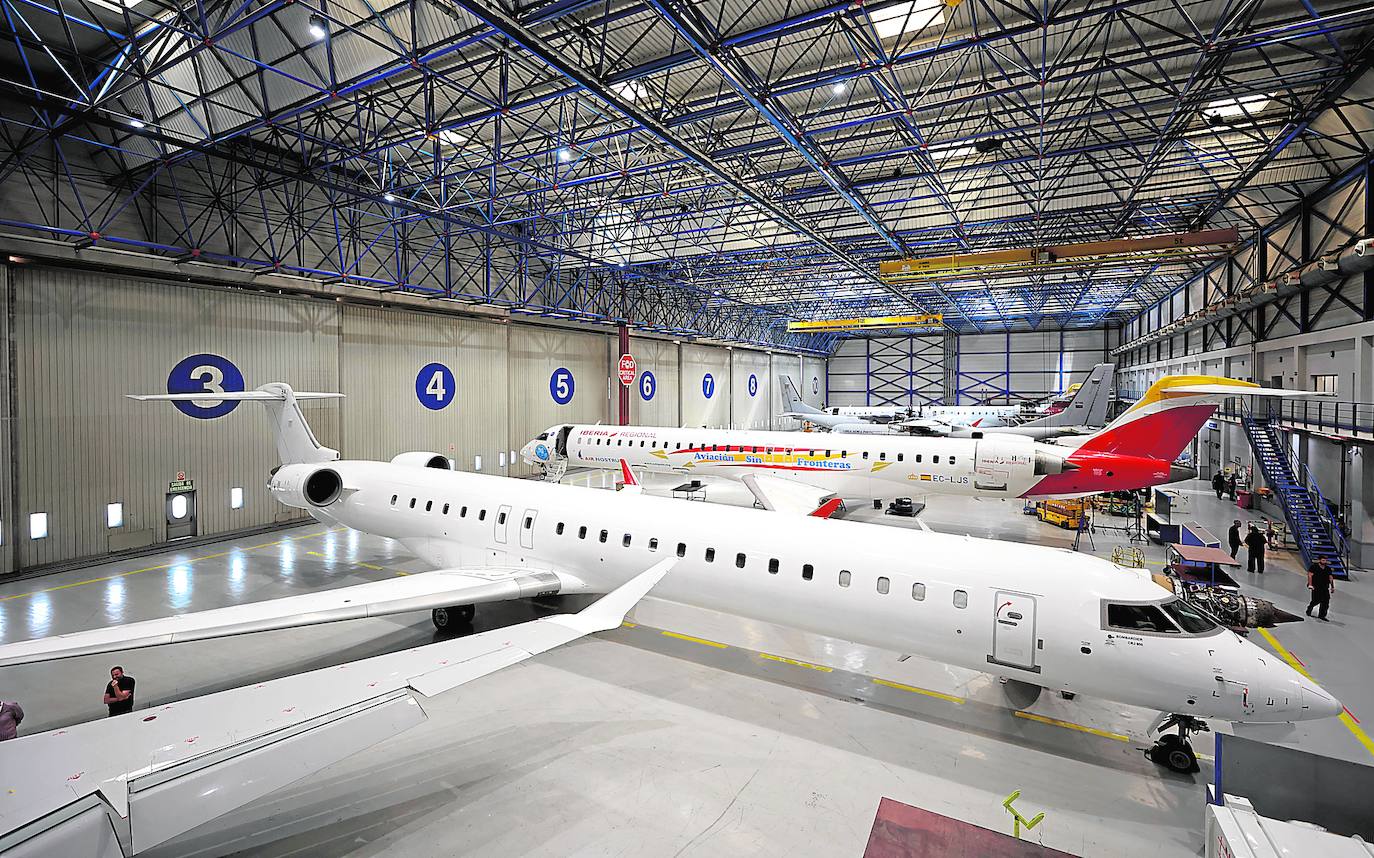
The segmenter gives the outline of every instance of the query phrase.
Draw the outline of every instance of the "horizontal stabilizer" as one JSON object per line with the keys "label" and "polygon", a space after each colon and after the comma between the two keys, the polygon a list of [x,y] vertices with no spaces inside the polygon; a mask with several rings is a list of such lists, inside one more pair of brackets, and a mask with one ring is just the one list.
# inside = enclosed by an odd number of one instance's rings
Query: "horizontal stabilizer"
{"label": "horizontal stabilizer", "polygon": [[[215,392],[176,393],[170,394],[126,394],[127,398],[139,401],[286,401],[284,394],[262,389],[255,390]],[[336,392],[291,392],[296,400],[311,400],[345,398],[345,394]]]}
{"label": "horizontal stabilizer", "polygon": [[1186,395],[1257,396],[1270,396],[1296,398],[1307,397],[1333,397],[1337,395],[1333,392],[1323,392],[1277,388],[1253,387],[1239,387],[1227,385],[1200,385],[1171,386],[1163,391],[1167,395],[1182,394]]}
{"label": "horizontal stabilizer", "polygon": [[429,698],[593,632],[618,627],[627,612],[677,561],[670,557],[576,614],[565,614],[182,701],[1,743],[0,753],[0,851],[17,855],[131,855],[154,847],[428,720],[420,697]]}

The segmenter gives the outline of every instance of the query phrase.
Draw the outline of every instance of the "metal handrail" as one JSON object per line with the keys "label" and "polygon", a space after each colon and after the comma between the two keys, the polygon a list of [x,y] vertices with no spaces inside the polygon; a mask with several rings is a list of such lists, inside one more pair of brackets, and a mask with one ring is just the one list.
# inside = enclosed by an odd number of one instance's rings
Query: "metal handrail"
{"label": "metal handrail", "polygon": [[[1325,526],[1348,574],[1349,567],[1349,544],[1337,522],[1331,519],[1331,509],[1310,470],[1287,444],[1280,444],[1283,455],[1296,483],[1308,494],[1320,520]],[[1238,417],[1248,416],[1252,419],[1274,419],[1273,403],[1267,403],[1270,407],[1265,415],[1259,415],[1246,409],[1244,399],[1234,398],[1239,401]],[[1280,501],[1285,513],[1285,517],[1291,519],[1285,494],[1280,492]],[[1228,400],[1229,406],[1233,400]]]}
{"label": "metal handrail", "polygon": [[[1336,432],[1342,432],[1374,434],[1374,403],[1335,401],[1327,399],[1283,399],[1278,401],[1276,397],[1267,399],[1249,411],[1252,415],[1294,423],[1300,423]],[[1247,411],[1241,397],[1232,397],[1225,401],[1220,410],[1222,416],[1239,419]]]}

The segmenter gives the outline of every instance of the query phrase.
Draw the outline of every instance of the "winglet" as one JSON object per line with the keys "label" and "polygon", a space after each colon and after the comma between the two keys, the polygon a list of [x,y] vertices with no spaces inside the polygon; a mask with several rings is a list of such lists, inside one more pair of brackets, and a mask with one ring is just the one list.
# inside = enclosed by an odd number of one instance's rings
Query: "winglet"
{"label": "winglet", "polygon": [[620,460],[623,482],[623,486],[622,490],[634,494],[639,494],[643,492],[643,489],[626,460],[622,458]]}
{"label": "winglet", "polygon": [[670,557],[654,565],[576,614],[561,614],[547,617],[542,621],[561,625],[584,634],[617,628],[623,623],[625,616],[668,572],[679,561],[674,557]]}

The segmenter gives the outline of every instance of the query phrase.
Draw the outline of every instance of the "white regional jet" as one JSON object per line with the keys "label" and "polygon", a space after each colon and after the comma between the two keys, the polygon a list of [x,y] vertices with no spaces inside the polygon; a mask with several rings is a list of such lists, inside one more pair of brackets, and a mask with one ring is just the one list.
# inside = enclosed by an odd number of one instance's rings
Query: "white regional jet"
{"label": "white regional jet", "polygon": [[271,476],[270,489],[280,503],[305,510],[320,521],[398,540],[438,571],[259,603],[0,646],[0,666],[358,617],[431,608],[436,627],[447,628],[472,614],[474,604],[546,593],[607,593],[668,557],[678,562],[654,590],[663,598],[995,674],[1038,687],[1095,696],[1168,713],[1179,734],[1161,737],[1153,758],[1180,771],[1196,767],[1186,736],[1207,718],[1252,722],[1285,722],[1335,716],[1342,705],[1308,678],[1177,598],[1145,573],[1065,550],[925,532],[450,471],[446,456],[423,452],[401,454],[390,462],[340,460],[312,437],[289,386],[277,382],[240,394],[169,394],[152,399],[227,398],[262,400],[272,415],[282,464]]}
{"label": "white regional jet", "polygon": [[522,447],[522,458],[532,465],[546,465],[548,478],[558,480],[568,466],[617,469],[622,459],[632,466],[652,471],[722,477],[742,481],[764,508],[810,514],[832,497],[878,499],[915,494],[948,494],[986,498],[1033,498],[1074,497],[1101,492],[1145,488],[1196,476],[1196,472],[1173,464],[1225,397],[1235,395],[1307,396],[1307,392],[1260,388],[1252,383],[1211,376],[1169,376],[1156,381],[1141,399],[1104,430],[1074,441],[1074,446],[1039,443],[1027,438],[993,432],[969,439],[883,435],[589,425],[556,425]]}
{"label": "white regional jet", "polygon": [[784,407],[782,416],[806,422],[833,432],[857,434],[929,435],[943,437],[985,437],[990,434],[1020,435],[1037,440],[1048,440],[1071,435],[1085,434],[1105,424],[1109,403],[1114,364],[1105,363],[1094,366],[1085,384],[1074,386],[1075,392],[1064,408],[1053,414],[1022,422],[1015,422],[1001,413],[1001,406],[923,406],[909,415],[886,422],[870,422],[831,413],[842,409],[819,410],[805,403],[788,376],[782,376]]}

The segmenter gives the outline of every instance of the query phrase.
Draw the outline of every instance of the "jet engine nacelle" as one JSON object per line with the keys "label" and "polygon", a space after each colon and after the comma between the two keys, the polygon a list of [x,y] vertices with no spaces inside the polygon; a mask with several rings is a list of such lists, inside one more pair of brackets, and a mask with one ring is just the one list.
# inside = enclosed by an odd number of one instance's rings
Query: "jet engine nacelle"
{"label": "jet engine nacelle", "polygon": [[393,457],[389,463],[397,465],[445,470],[453,470],[449,459],[441,454],[430,452],[406,452]]}
{"label": "jet engine nacelle", "polygon": [[1025,436],[990,434],[978,440],[975,458],[975,468],[983,482],[988,482],[988,478],[995,478],[998,483],[1003,475],[1018,483],[1035,477],[1075,470],[1076,466],[1067,462],[1068,450],[1061,452],[1046,447]]}
{"label": "jet engine nacelle", "polygon": [[278,468],[269,480],[269,489],[275,499],[285,505],[301,509],[325,508],[336,502],[343,495],[343,479],[335,469],[315,464],[294,464]]}

